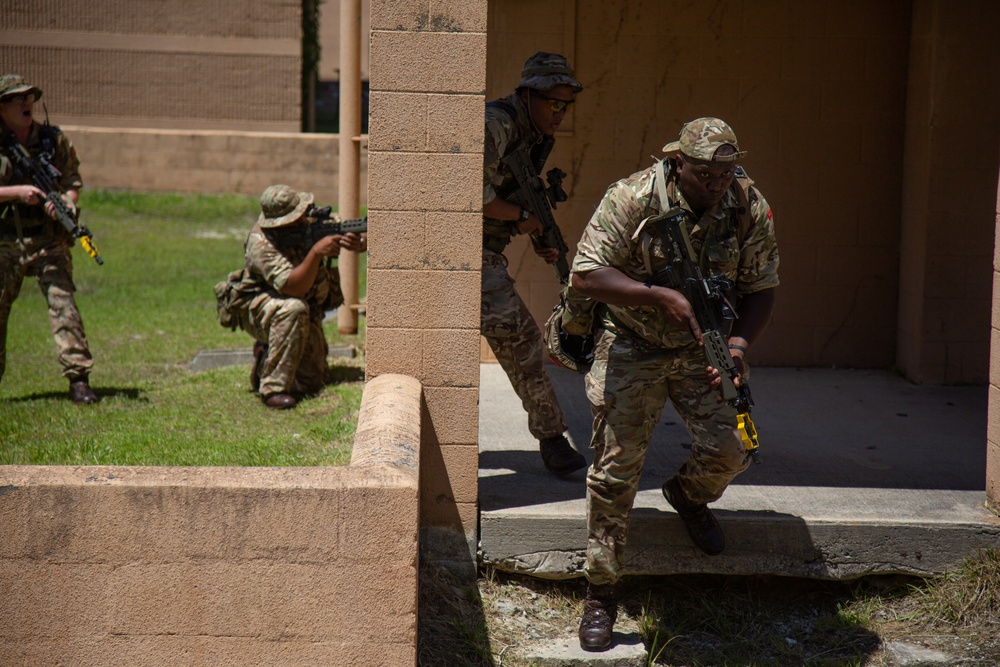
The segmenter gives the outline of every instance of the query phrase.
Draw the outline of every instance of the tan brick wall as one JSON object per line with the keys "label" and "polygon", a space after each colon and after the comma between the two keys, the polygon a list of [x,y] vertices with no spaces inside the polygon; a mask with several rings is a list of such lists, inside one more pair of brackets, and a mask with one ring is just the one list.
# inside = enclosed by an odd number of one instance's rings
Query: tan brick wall
{"label": "tan brick wall", "polygon": [[422,389],[415,379],[388,373],[366,384],[350,466],[335,468],[189,468],[0,466],[0,617],[0,665],[187,665],[199,664],[288,665],[415,665],[416,645],[419,490],[418,447],[422,421]]}
{"label": "tan brick wall", "polygon": [[[117,664],[187,665],[202,661],[270,665],[335,664],[386,665],[386,655],[395,656],[391,664],[414,664],[416,584],[416,488],[384,475],[357,475],[348,468],[277,469],[266,471],[247,469],[52,468],[36,467],[0,470],[7,486],[0,505],[0,519],[5,527],[0,564],[0,608],[6,621],[0,630],[2,664],[107,664],[111,654]],[[380,572],[377,578],[357,576],[361,570]]]}
{"label": "tan brick wall", "polygon": [[[299,189],[313,192],[319,202],[336,205],[338,198],[338,135],[324,134],[183,130],[118,129],[64,125],[64,129],[73,142],[81,158],[81,175],[87,188],[125,188],[142,191],[258,194],[271,183],[287,183]],[[367,151],[363,149],[361,156],[361,192],[365,193],[367,185]]]}
{"label": "tan brick wall", "polygon": [[[405,372],[419,379],[424,387],[426,421],[421,442],[421,525],[428,529],[442,529],[461,538],[459,551],[435,556],[473,566],[476,532],[478,445],[478,361],[481,247],[481,187],[483,132],[482,127],[486,58],[486,1],[464,2],[463,1],[376,3],[372,10],[369,216],[370,237],[367,314],[368,377],[388,372]],[[449,545],[426,538],[422,548],[432,551]]]}
{"label": "tan brick wall", "polygon": [[[987,452],[986,488],[987,496],[987,506],[995,513],[1000,515],[1000,242],[994,245],[991,326],[991,336],[988,395]],[[995,235],[1000,239],[1000,184],[998,182],[996,200]]]}
{"label": "tan brick wall", "polygon": [[45,0],[31,3],[16,3],[0,12],[0,58],[5,70],[19,72],[41,87],[50,113],[62,123],[123,127],[154,127],[274,131],[300,130],[301,3],[284,0],[210,0],[193,4],[182,0],[98,0],[82,3]]}

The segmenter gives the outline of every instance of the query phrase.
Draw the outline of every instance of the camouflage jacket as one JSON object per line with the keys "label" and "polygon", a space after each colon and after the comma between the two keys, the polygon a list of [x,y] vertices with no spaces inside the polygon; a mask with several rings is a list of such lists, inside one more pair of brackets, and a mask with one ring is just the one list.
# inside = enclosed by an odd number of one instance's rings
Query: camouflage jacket
{"label": "camouflage jacket", "polygon": [[[292,247],[279,251],[268,235],[281,230],[263,230],[256,223],[249,233],[245,245],[245,267],[238,291],[248,304],[251,297],[265,293],[275,296],[279,295],[293,269],[304,261],[309,248]],[[329,266],[327,262],[323,262],[311,287],[302,299],[308,304],[313,318],[321,318],[323,313],[342,304],[343,300],[337,267]]]}
{"label": "camouflage jacket", "polygon": [[[26,149],[33,158],[37,159],[43,149],[43,132],[49,133],[52,153],[51,162],[61,174],[56,184],[64,191],[82,188],[83,183],[79,173],[80,162],[70,139],[56,126],[50,126],[45,130],[39,122],[33,122]],[[0,221],[6,224],[13,224],[13,207],[17,206],[21,218],[42,218],[44,214],[43,204],[32,206],[10,203],[0,204]],[[10,157],[4,153],[4,149],[0,147],[0,186],[30,184],[30,179],[15,172]],[[5,126],[0,126],[0,132],[10,132]]]}
{"label": "camouflage jacket", "polygon": [[[667,202],[661,202],[655,184],[655,165],[621,180],[610,186],[587,226],[579,243],[572,271],[582,273],[606,267],[616,268],[634,281],[647,282],[668,263],[665,250],[652,224],[645,224],[648,219],[674,207],[684,208],[698,221],[691,231],[691,241],[703,275],[723,275],[735,281],[735,297],[778,286],[779,258],[772,213],[765,199],[755,187],[748,185],[750,216],[740,216],[737,189],[743,186],[736,179],[721,201],[697,219],[679,188],[671,163],[665,165]],[[613,331],[635,335],[653,344],[670,348],[689,344],[695,339],[689,330],[681,330],[669,323],[658,309],[648,306],[622,306],[603,304],[600,311],[602,325]],[[749,219],[749,225],[740,222]]]}
{"label": "camouflage jacket", "polygon": [[[501,162],[502,158],[509,154],[512,149],[524,143],[529,145],[539,173],[553,142],[534,127],[527,110],[516,92],[486,105],[485,118],[483,203],[487,204],[498,197],[505,199],[517,186],[514,176]],[[489,236],[499,240],[500,253],[516,232],[516,223],[512,221],[503,221],[484,216],[484,243],[489,243]]]}

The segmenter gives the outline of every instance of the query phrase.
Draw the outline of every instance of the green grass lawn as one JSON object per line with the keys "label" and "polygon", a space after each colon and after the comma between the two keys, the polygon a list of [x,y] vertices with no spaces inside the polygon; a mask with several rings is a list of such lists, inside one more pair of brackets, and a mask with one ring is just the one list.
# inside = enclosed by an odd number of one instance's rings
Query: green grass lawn
{"label": "green grass lawn", "polygon": [[[257,198],[242,195],[192,196],[85,190],[81,201],[82,219],[92,232],[105,264],[99,267],[77,246],[73,253],[77,300],[95,361],[90,383],[102,400],[95,406],[77,406],[67,399],[68,384],[55,357],[45,304],[34,278],[27,278],[9,319],[7,369],[0,385],[0,464],[253,466],[332,465],[348,463],[363,383],[363,357],[333,361],[336,380],[321,395],[287,411],[267,410],[248,388],[249,365],[192,373],[188,366],[200,350],[249,349],[252,339],[244,332],[221,328],[216,319],[213,285],[243,263],[243,241],[259,212]],[[353,344],[363,351],[364,320],[357,336],[339,336],[335,321],[326,324],[330,344]],[[365,294],[365,255],[361,255],[360,294]]]}

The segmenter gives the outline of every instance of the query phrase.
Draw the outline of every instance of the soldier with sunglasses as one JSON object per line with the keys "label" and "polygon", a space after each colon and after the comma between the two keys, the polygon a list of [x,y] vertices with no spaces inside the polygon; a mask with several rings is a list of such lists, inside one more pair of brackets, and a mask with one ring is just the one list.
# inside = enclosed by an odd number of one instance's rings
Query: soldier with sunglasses
{"label": "soldier with sunglasses", "polygon": [[[544,346],[541,331],[514,287],[514,282],[507,270],[507,259],[503,253],[513,236],[541,231],[541,223],[535,214],[508,200],[517,187],[516,179],[502,159],[525,144],[529,148],[536,175],[540,174],[554,143],[554,134],[583,86],[574,77],[574,73],[565,56],[539,51],[528,59],[522,70],[522,78],[513,94],[486,104],[485,123],[483,218],[484,224],[482,278],[481,331],[510,380],[528,414],[529,431],[538,440],[543,464],[548,471],[558,476],[567,475],[586,466],[586,459],[573,448],[565,436],[566,425],[564,416],[544,367]],[[557,262],[559,250],[534,243],[534,250],[547,264]]]}

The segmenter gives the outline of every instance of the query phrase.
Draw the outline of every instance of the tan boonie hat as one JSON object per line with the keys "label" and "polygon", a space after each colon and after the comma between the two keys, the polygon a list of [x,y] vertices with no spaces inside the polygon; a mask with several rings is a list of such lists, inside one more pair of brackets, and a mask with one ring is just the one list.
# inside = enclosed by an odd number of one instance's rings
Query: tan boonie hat
{"label": "tan boonie hat", "polygon": [[571,86],[576,94],[583,89],[582,84],[574,78],[574,72],[564,56],[540,51],[529,58],[522,69],[522,79],[516,88],[528,88],[541,91],[548,90],[558,85],[563,84]]}
{"label": "tan boonie hat", "polygon": [[[682,128],[679,141],[668,143],[662,148],[668,157],[673,157],[680,153],[692,158],[706,161],[725,162],[733,162],[745,156],[746,151],[740,151],[737,139],[731,127],[719,118],[709,117],[703,117],[686,123]],[[716,156],[716,152],[722,147],[727,145],[733,147],[736,151],[730,155]]]}
{"label": "tan boonie hat", "polygon": [[260,198],[262,212],[258,220],[260,228],[275,228],[290,224],[300,219],[314,200],[313,194],[308,192],[298,192],[288,185],[276,184],[265,189]]}
{"label": "tan boonie hat", "polygon": [[0,77],[0,101],[4,101],[4,98],[30,92],[34,94],[34,99],[37,101],[42,95],[41,89],[26,82],[22,76],[17,74],[6,74]]}

